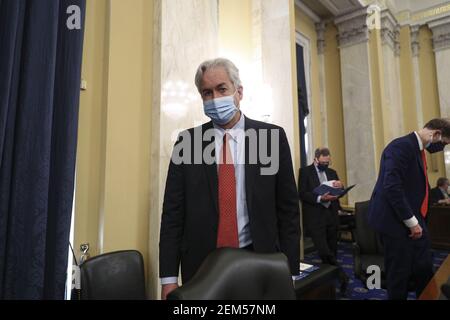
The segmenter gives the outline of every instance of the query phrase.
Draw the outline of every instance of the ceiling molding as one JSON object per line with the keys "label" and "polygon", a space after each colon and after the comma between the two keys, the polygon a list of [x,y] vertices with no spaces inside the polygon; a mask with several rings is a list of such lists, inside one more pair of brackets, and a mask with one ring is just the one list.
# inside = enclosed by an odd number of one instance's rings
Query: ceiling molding
{"label": "ceiling molding", "polygon": [[410,25],[424,25],[431,21],[450,16],[450,1],[434,6],[415,11],[409,10],[403,10],[395,14],[395,15],[401,26]]}
{"label": "ceiling molding", "polygon": [[339,15],[340,12],[338,8],[333,4],[331,0],[319,0],[331,13],[335,16]]}
{"label": "ceiling molding", "polygon": [[300,0],[295,0],[295,5],[310,18],[316,23],[320,22],[321,20],[321,18],[316,14]]}

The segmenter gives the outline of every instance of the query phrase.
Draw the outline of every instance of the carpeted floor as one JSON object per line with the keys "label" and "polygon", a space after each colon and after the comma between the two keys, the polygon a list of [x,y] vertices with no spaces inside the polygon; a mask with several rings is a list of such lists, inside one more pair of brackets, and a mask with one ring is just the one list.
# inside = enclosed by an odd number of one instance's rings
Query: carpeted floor
{"label": "carpeted floor", "polygon": [[[340,242],[338,250],[338,262],[340,263],[344,270],[350,278],[349,288],[347,290],[347,295],[344,299],[340,294],[339,289],[336,290],[337,299],[344,300],[383,300],[387,299],[387,294],[385,290],[381,289],[377,290],[378,289],[370,290],[366,289],[362,282],[354,277],[353,270],[353,266],[352,243]],[[433,250],[433,264],[436,270],[437,270],[449,253],[444,251]],[[315,251],[306,255],[304,259],[306,263],[316,264],[322,262]],[[415,293],[411,292],[408,297],[408,299],[415,300],[416,298]],[[338,288],[339,285],[335,286]]]}

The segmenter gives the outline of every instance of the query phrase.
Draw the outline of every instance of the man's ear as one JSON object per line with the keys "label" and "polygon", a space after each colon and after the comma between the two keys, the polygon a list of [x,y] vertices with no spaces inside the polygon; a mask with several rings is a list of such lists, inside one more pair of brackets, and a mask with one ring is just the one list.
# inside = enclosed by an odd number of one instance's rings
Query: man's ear
{"label": "man's ear", "polygon": [[243,95],[243,87],[241,86],[240,85],[237,89],[240,101],[241,99],[242,101]]}

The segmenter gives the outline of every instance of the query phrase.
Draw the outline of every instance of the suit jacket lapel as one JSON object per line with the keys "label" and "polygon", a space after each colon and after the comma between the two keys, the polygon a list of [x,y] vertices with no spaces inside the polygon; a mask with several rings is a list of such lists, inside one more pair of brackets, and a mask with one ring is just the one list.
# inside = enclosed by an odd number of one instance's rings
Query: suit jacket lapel
{"label": "suit jacket lapel", "polygon": [[[218,180],[217,165],[215,161],[211,164],[207,164],[203,162],[203,166],[204,166],[207,176],[208,183],[213,200],[215,210],[218,215]],[[202,153],[205,149],[210,143],[215,143],[214,135],[211,141],[202,141]],[[205,131],[213,128],[212,122],[207,122],[203,127],[202,138]],[[215,147],[213,150],[213,156],[215,159]],[[203,154],[202,157],[203,160]]]}
{"label": "suit jacket lapel", "polygon": [[[314,188],[320,185],[320,182],[317,171],[314,164],[311,164],[310,166],[312,182],[313,182],[313,188]],[[327,178],[328,180],[328,175]]]}
{"label": "suit jacket lapel", "polygon": [[[251,164],[249,160],[250,159],[249,154],[249,140],[246,134],[245,139],[245,179],[246,199],[247,203],[248,211],[251,212],[253,196],[252,192],[255,178],[258,172],[258,164]],[[255,129],[251,122],[251,120],[244,116],[245,122],[245,131],[247,132],[248,129]],[[257,136],[259,134],[257,131]],[[259,137],[257,139],[259,142]]]}
{"label": "suit jacket lapel", "polygon": [[[409,135],[409,136],[412,141],[414,148],[415,146],[415,151],[416,157],[420,167],[422,173],[424,173],[424,165],[422,159],[422,157],[417,138],[414,132]],[[425,175],[423,175],[424,177],[424,181],[425,179]]]}

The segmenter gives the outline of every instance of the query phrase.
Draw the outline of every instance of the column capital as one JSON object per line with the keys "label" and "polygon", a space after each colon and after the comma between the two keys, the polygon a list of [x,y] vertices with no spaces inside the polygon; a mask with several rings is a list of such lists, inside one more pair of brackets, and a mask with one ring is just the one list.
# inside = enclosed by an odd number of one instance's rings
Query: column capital
{"label": "column capital", "polygon": [[334,22],[338,29],[338,35],[337,35],[339,46],[340,47],[350,46],[359,43],[364,42],[368,42],[369,38],[369,29],[367,23],[368,16],[368,12],[366,8],[363,8],[341,16],[337,17]]}
{"label": "column capital", "polygon": [[326,45],[325,41],[325,37],[326,23],[323,21],[322,21],[315,24],[317,36],[317,47],[318,53],[319,55],[324,53],[324,50]]}
{"label": "column capital", "polygon": [[420,26],[418,25],[413,25],[410,30],[411,40],[411,44],[412,56],[414,57],[418,57],[419,55],[420,48],[419,37],[419,30]]}
{"label": "column capital", "polygon": [[433,47],[435,51],[438,51],[450,48],[450,15],[442,18],[434,20],[428,23],[429,28],[432,30],[433,36]]}
{"label": "column capital", "polygon": [[388,45],[394,52],[397,57],[400,53],[400,40],[399,42],[400,27],[396,19],[392,13],[387,8],[381,12],[381,31],[380,33],[383,46],[384,45]]}

